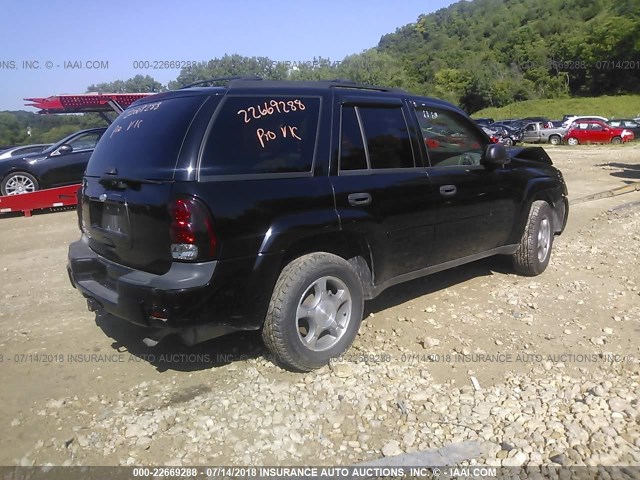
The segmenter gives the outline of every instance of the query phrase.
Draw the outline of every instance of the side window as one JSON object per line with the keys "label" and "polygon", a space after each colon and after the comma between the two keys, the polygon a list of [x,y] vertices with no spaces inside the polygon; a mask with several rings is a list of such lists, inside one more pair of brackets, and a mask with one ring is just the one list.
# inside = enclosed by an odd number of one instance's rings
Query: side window
{"label": "side window", "polygon": [[408,128],[401,108],[358,107],[358,109],[364,130],[371,169],[406,168],[410,168],[415,166]]}
{"label": "side window", "polygon": [[486,141],[479,132],[459,114],[446,110],[417,107],[416,113],[428,154],[431,167],[479,165],[486,146]]}
{"label": "side window", "polygon": [[352,170],[367,169],[367,162],[364,144],[358,119],[356,114],[355,107],[343,107],[342,111],[341,126],[340,161],[340,170]]}
{"label": "side window", "polygon": [[90,149],[94,149],[96,145],[101,135],[102,134],[96,133],[88,133],[79,136],[70,141],[68,144],[72,147],[74,151],[78,151]]}
{"label": "side window", "polygon": [[222,103],[205,145],[201,163],[201,175],[223,175],[281,173],[299,173],[311,171],[315,150],[320,108],[320,97],[273,96],[229,96]]}

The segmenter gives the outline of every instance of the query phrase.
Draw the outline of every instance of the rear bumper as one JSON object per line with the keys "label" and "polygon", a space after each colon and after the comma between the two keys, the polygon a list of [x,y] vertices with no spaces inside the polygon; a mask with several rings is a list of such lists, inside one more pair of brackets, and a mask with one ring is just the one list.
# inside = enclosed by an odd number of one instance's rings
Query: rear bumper
{"label": "rear bumper", "polygon": [[208,310],[212,301],[212,280],[218,265],[216,261],[197,263],[182,263],[174,262],[169,270],[162,276],[126,267],[110,261],[98,255],[89,248],[85,236],[69,246],[67,269],[71,283],[77,289],[88,299],[90,310],[101,309],[110,314],[135,324],[155,330],[155,336],[159,339],[168,334],[176,333],[181,335],[185,343],[192,344],[246,328],[231,326],[222,319],[216,319],[216,315]]}

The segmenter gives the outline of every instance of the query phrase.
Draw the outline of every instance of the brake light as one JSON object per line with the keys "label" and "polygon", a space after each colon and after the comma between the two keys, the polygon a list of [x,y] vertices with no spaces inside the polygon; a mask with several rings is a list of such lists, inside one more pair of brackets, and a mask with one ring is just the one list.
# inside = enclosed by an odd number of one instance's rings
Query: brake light
{"label": "brake light", "polygon": [[171,253],[173,259],[187,261],[201,261],[213,258],[217,242],[212,220],[205,206],[195,198],[178,198],[171,204]]}

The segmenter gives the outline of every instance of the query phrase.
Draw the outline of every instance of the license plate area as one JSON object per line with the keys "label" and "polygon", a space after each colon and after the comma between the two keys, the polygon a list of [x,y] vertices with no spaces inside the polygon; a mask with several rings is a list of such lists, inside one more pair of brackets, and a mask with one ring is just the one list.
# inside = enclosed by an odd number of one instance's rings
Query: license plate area
{"label": "license plate area", "polygon": [[106,244],[121,245],[123,246],[129,244],[130,232],[130,226],[127,202],[119,195],[115,195],[104,200],[90,200],[90,207],[91,229],[94,236],[99,238]]}

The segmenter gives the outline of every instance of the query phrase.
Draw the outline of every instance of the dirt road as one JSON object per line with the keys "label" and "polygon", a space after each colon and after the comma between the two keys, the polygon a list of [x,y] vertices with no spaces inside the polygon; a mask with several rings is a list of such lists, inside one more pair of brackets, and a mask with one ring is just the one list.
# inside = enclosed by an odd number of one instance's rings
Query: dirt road
{"label": "dirt road", "polygon": [[[640,192],[573,205],[566,233],[556,240],[550,268],[536,279],[516,276],[503,258],[489,259],[392,288],[367,305],[366,318],[356,342],[344,360],[307,376],[284,371],[270,363],[257,334],[234,335],[189,349],[170,339],[151,349],[141,344],[142,331],[115,319],[98,317],[87,311],[85,302],[69,283],[65,269],[67,245],[79,236],[75,212],[63,212],[24,218],[0,218],[0,424],[2,431],[0,465],[82,464],[348,464],[470,439],[484,442],[487,454],[476,461],[493,464],[588,463],[594,459],[606,463],[640,463],[640,408],[637,397],[640,350],[640,203]],[[640,180],[640,145],[618,147],[560,147],[547,149],[567,180],[572,200]],[[476,378],[481,391],[473,387],[471,377]],[[613,445],[606,440],[613,428]]]}

